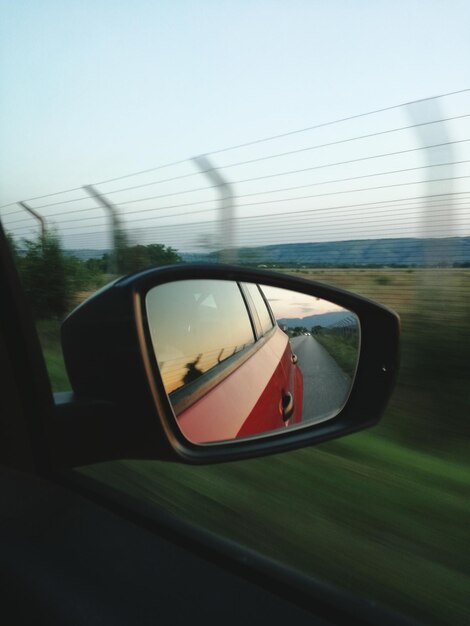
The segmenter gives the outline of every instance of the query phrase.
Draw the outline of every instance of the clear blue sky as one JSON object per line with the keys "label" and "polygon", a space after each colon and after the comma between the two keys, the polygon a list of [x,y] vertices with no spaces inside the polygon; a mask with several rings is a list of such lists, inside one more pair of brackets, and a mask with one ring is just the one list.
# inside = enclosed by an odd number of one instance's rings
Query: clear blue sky
{"label": "clear blue sky", "polygon": [[410,100],[470,87],[470,2],[464,1],[311,0],[283,2],[274,0],[228,1],[139,0],[131,1],[94,0],[73,2],[40,0],[1,1],[0,204],[98,181],[231,145]]}

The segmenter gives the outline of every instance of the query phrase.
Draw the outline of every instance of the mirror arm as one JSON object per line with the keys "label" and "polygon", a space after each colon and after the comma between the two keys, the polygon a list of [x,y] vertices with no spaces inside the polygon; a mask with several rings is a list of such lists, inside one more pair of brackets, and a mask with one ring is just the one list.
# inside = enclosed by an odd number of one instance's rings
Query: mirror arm
{"label": "mirror arm", "polygon": [[53,415],[47,426],[47,436],[54,469],[65,469],[100,462],[129,458],[152,458],[155,454],[155,442],[136,428],[132,428],[133,420],[129,420],[128,412],[111,402],[77,397],[73,392],[54,393],[55,406]]}

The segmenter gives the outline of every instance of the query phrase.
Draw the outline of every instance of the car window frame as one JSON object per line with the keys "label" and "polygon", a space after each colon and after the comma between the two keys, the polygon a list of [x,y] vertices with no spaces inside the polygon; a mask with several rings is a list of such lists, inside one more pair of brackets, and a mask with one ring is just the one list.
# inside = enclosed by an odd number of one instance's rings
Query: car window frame
{"label": "car window frame", "polygon": [[253,318],[253,322],[257,337],[259,339],[269,334],[276,325],[276,322],[270,308],[258,283],[250,283],[255,286],[259,293],[266,307],[272,326],[267,331],[263,331],[261,320],[258,312],[258,308],[251,295],[246,283],[239,282],[240,287],[245,297],[248,306]]}

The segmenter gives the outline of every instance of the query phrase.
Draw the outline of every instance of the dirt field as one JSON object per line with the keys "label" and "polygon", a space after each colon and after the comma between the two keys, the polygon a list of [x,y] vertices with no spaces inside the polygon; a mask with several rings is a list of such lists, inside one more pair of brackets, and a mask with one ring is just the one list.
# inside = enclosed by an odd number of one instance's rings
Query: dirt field
{"label": "dirt field", "polygon": [[[429,298],[450,301],[452,305],[460,309],[462,304],[470,297],[470,269],[464,268],[434,268],[428,269],[402,268],[385,268],[381,269],[363,268],[294,269],[290,268],[277,268],[276,271],[285,273],[325,283],[351,291],[375,300],[396,310],[401,314],[415,312]],[[75,307],[94,293],[94,290],[78,291],[74,300]]]}
{"label": "dirt field", "polygon": [[431,296],[435,299],[450,301],[457,305],[457,302],[470,297],[470,269],[464,268],[399,269],[395,268],[375,269],[367,268],[339,269],[293,269],[278,270],[297,276],[326,283],[349,290],[378,301],[397,310],[401,314],[413,312]]}

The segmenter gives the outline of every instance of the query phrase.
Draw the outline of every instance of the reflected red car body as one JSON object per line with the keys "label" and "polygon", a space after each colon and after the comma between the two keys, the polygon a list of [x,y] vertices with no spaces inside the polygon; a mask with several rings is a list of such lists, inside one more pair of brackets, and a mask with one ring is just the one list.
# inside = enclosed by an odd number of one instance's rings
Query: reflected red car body
{"label": "reflected red car body", "polygon": [[[180,428],[187,438],[198,443],[238,438],[276,430],[300,422],[302,417],[303,379],[300,367],[295,363],[288,336],[276,325],[253,354],[234,371],[206,394],[177,416]],[[286,419],[283,406],[289,393],[293,402],[293,410]]]}

